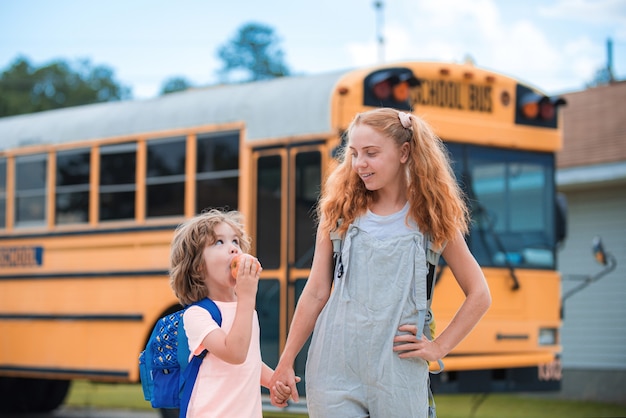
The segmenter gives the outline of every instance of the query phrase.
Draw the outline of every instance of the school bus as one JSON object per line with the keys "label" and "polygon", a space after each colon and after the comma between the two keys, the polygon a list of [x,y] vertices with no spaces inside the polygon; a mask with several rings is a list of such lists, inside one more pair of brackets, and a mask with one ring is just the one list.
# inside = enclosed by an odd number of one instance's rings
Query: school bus
{"label": "school bus", "polygon": [[[382,105],[415,112],[430,123],[449,148],[456,175],[472,208],[473,224],[466,240],[483,269],[492,293],[493,306],[474,330],[444,361],[445,370],[432,378],[434,393],[548,390],[559,388],[560,277],[556,268],[556,249],[564,230],[555,187],[555,152],[563,145],[557,110],[565,102],[511,77],[468,64],[437,62],[404,62],[316,75],[285,77],[266,81],[193,89],[152,99],[95,104],[0,119],[0,369],[1,409],[8,411],[47,411],[61,404],[73,379],[107,382],[139,382],[138,357],[158,317],[180,308],[168,283],[170,241],[177,224],[211,206],[243,211],[255,254],[264,266],[257,299],[264,361],[274,367],[284,344],[295,306],[309,273],[316,233],[314,210],[322,181],[334,165],[348,125],[356,113]],[[444,262],[439,266],[433,306],[438,329],[450,321],[463,296]],[[296,372],[304,377],[306,346],[296,361]]]}

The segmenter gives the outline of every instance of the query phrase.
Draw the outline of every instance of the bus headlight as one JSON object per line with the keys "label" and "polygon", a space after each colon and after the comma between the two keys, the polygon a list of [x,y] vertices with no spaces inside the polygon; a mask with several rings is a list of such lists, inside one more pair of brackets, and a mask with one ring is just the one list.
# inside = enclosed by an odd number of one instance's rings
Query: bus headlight
{"label": "bus headlight", "polygon": [[556,328],[540,328],[539,330],[538,345],[557,345],[557,338],[558,332]]}

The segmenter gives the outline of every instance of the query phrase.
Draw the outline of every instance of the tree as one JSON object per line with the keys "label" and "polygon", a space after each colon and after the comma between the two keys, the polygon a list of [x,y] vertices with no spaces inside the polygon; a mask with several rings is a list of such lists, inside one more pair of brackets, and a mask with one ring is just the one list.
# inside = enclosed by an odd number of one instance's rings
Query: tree
{"label": "tree", "polygon": [[610,37],[607,41],[607,61],[606,66],[601,68],[597,70],[593,79],[588,83],[586,83],[586,88],[591,88],[611,84],[617,81],[614,75],[613,70],[613,42]]}
{"label": "tree", "polygon": [[590,82],[586,83],[586,88],[591,88],[610,84],[616,81],[613,75],[612,69],[609,67],[605,68],[601,68],[596,71],[594,78]]}
{"label": "tree", "polygon": [[114,71],[106,66],[92,66],[89,60],[81,60],[72,65],[63,60],[56,60],[37,68],[31,65],[25,57],[18,57],[9,68],[0,74],[0,117],[94,103],[127,99],[131,97],[129,88],[121,85],[114,80]]}
{"label": "tree", "polygon": [[218,57],[224,62],[224,67],[217,72],[222,82],[237,81],[254,81],[279,77],[289,75],[289,70],[284,61],[284,54],[278,45],[280,41],[271,27],[258,23],[249,23],[242,26],[235,37],[218,49]]}
{"label": "tree", "polygon": [[175,76],[177,77],[172,77],[166,80],[162,85],[160,94],[163,95],[170,93],[182,91],[189,89],[193,86],[187,79],[181,76]]}

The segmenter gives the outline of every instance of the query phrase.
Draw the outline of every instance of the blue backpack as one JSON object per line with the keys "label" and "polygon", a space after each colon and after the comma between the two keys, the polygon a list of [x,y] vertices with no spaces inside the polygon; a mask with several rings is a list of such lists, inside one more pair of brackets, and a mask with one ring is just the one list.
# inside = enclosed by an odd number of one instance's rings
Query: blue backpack
{"label": "blue backpack", "polygon": [[185,308],[161,318],[157,321],[145,348],[139,356],[140,377],[145,400],[150,401],[153,408],[163,408],[180,409],[179,417],[185,417],[194,384],[201,364],[207,353],[206,348],[200,355],[194,355],[190,362],[189,359],[190,352],[187,339],[183,325],[183,314],[188,307],[195,305],[200,306],[207,310],[220,327],[222,320],[218,306],[211,299],[205,298]]}

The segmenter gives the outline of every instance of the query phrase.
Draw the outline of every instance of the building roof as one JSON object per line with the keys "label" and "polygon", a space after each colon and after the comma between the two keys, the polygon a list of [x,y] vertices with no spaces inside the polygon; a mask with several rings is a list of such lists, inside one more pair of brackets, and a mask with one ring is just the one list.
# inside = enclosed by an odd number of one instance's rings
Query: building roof
{"label": "building roof", "polygon": [[561,109],[563,124],[564,145],[562,150],[557,155],[557,167],[561,169],[582,166],[626,162],[626,87],[626,80],[577,92],[564,94],[567,104]]}

